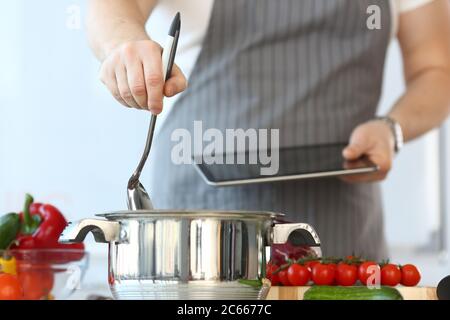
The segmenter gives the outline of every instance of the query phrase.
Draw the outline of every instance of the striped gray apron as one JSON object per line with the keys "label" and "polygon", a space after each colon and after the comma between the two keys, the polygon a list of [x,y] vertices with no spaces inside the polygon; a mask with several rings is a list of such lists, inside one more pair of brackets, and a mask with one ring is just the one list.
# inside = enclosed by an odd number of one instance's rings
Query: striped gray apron
{"label": "striped gray apron", "polygon": [[[159,208],[184,209],[270,210],[284,213],[290,221],[310,223],[316,228],[322,240],[324,253],[329,256],[359,254],[376,259],[386,258],[381,199],[378,184],[347,184],[335,178],[218,188],[206,185],[192,165],[174,165],[171,159],[171,150],[175,143],[171,141],[171,133],[180,127],[193,131],[193,121],[202,121],[203,129],[216,128],[224,132],[228,128],[280,129],[280,146],[294,146],[347,141],[352,131],[357,125],[374,117],[380,95],[385,54],[390,37],[390,8],[387,0],[215,0],[208,29],[200,55],[189,81],[189,88],[178,100],[155,140],[150,161],[151,184],[150,189],[155,206]],[[373,3],[381,8],[381,29],[369,30],[366,23],[368,18],[367,9]]]}

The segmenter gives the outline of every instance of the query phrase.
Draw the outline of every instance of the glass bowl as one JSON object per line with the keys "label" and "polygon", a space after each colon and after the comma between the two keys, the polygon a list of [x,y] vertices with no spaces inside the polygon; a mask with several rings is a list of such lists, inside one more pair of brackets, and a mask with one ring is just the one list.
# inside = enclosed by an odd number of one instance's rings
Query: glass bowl
{"label": "glass bowl", "polygon": [[89,256],[87,252],[83,250],[71,249],[40,249],[18,250],[0,250],[0,272],[16,274],[22,287],[24,300],[61,300],[68,299],[72,293],[81,288],[81,284],[88,265]]}

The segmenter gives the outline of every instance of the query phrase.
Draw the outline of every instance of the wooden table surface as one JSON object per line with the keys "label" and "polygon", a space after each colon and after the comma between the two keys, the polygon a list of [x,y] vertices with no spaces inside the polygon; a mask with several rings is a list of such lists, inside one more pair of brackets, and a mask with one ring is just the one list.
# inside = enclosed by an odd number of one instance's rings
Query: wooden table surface
{"label": "wooden table surface", "polygon": [[[304,292],[310,287],[289,287],[275,286],[271,287],[266,300],[302,300]],[[436,292],[436,288],[430,287],[405,287],[399,286],[397,288],[405,300],[437,300]]]}

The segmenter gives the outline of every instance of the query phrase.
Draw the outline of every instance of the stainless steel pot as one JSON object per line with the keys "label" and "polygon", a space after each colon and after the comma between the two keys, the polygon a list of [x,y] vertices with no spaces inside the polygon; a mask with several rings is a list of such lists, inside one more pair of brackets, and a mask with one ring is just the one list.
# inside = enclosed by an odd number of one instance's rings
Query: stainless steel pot
{"label": "stainless steel pot", "polygon": [[310,253],[321,256],[319,237],[310,225],[301,223],[279,224],[275,222],[283,215],[269,212],[258,212],[230,211],[223,212],[205,211],[166,211],[160,210],[144,211],[125,211],[98,215],[107,219],[88,219],[69,224],[61,236],[60,242],[81,242],[90,231],[97,242],[109,243],[109,284],[114,297],[118,299],[251,299],[264,298],[268,288],[258,281],[265,276],[266,246],[288,242],[307,248]]}

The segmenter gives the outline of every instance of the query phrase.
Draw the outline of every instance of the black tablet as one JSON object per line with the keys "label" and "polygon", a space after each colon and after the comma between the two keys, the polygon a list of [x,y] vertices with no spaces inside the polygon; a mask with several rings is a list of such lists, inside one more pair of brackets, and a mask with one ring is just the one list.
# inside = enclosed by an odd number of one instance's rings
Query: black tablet
{"label": "black tablet", "polygon": [[378,170],[378,166],[365,157],[354,161],[346,161],[341,154],[347,144],[343,143],[282,148],[269,153],[265,150],[238,152],[231,154],[215,154],[211,156],[194,157],[194,164],[198,172],[209,185],[218,186],[226,186],[294,180],[318,178],[357,174],[374,172]]}

